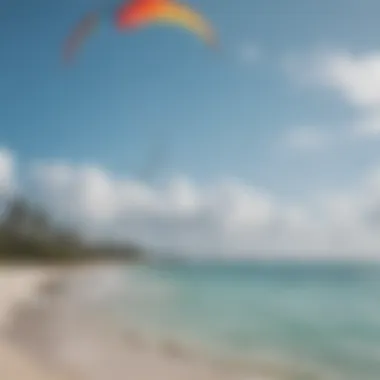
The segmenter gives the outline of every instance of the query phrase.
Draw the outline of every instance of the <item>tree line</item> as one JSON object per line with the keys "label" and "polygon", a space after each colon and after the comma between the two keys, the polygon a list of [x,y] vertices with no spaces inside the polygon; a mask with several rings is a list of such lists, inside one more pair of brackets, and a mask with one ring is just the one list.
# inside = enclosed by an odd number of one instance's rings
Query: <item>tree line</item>
{"label": "tree line", "polygon": [[67,225],[63,226],[54,221],[51,215],[39,205],[34,204],[22,197],[15,197],[6,203],[2,211],[0,221],[0,261],[58,263],[72,263],[94,261],[107,261],[112,260],[123,261],[142,260],[143,252],[141,248],[132,244],[115,244],[108,242],[93,244],[85,241],[74,229]]}

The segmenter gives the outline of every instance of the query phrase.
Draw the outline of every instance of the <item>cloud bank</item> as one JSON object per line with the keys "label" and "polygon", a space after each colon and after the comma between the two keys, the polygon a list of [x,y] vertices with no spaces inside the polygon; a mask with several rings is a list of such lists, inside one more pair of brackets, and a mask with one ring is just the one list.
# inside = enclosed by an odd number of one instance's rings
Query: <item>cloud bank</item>
{"label": "cloud bank", "polygon": [[[298,204],[286,202],[268,191],[262,191],[239,180],[230,179],[207,186],[201,186],[185,176],[174,177],[162,186],[154,186],[128,178],[119,178],[99,166],[74,165],[54,162],[32,162],[27,165],[27,178],[23,178],[26,192],[43,204],[48,210],[82,231],[92,238],[111,238],[119,241],[132,240],[152,248],[174,250],[202,255],[214,254],[230,256],[271,257],[275,255],[301,257],[332,257],[343,256],[380,258],[380,167],[369,172],[359,181],[355,180],[350,191],[333,191],[310,195],[309,200]],[[11,192],[17,182],[16,159],[8,150],[2,149],[0,153],[0,179],[3,191]]]}
{"label": "cloud bank", "polygon": [[354,137],[371,138],[376,136],[380,136],[380,51],[374,51],[363,53],[354,53],[344,50],[322,50],[310,54],[296,55],[290,56],[285,59],[285,69],[299,84],[327,89],[334,92],[356,112],[357,118],[352,124],[350,130]]}

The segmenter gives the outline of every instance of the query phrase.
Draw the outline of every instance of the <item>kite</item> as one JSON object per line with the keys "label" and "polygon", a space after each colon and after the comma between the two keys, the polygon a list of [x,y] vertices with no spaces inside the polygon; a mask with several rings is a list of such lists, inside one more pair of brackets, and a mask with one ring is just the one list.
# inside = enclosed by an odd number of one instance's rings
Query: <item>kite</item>
{"label": "kite", "polygon": [[116,19],[118,29],[132,29],[142,27],[151,24],[172,24],[186,29],[196,34],[210,45],[215,46],[216,42],[214,33],[208,22],[197,12],[186,5],[175,0],[132,0],[122,5],[117,12]]}
{"label": "kite", "polygon": [[66,41],[64,48],[64,58],[66,62],[71,60],[77,51],[82,45],[85,39],[94,31],[97,26],[99,22],[99,17],[97,13],[91,12],[84,17],[79,24],[70,35]]}
{"label": "kite", "polygon": [[[216,46],[216,38],[213,30],[209,23],[197,12],[186,5],[175,0],[129,0],[121,4],[116,11],[114,22],[118,30],[130,30],[146,26],[152,24],[169,24],[181,27],[190,31],[197,35],[206,42],[209,46]],[[102,11],[88,13],[79,23],[67,39],[65,43],[63,56],[66,62],[71,61],[74,55],[83,44],[86,39],[93,33],[99,23]]]}

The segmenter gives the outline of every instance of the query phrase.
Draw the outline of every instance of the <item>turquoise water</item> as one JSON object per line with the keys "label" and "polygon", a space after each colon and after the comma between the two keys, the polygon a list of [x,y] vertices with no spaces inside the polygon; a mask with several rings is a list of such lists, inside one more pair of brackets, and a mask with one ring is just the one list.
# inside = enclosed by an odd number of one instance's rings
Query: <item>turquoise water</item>
{"label": "turquoise water", "polygon": [[273,367],[277,366],[286,379],[284,368],[302,369],[326,378],[353,380],[380,380],[380,267],[376,264],[330,263],[298,263],[209,263],[163,264],[148,268],[128,269],[124,279],[127,283],[114,299],[108,299],[121,322],[174,337],[180,341],[196,343],[207,351],[257,366],[268,362]]}

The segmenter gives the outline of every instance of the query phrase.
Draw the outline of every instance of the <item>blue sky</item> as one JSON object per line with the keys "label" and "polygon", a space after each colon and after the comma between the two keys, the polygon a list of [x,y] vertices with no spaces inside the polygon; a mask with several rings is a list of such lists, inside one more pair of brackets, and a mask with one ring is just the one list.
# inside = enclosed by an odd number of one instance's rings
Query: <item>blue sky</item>
{"label": "blue sky", "polygon": [[[295,162],[288,160],[278,173],[275,168],[283,163],[283,158],[273,154],[272,143],[284,129],[300,124],[323,124],[344,120],[346,112],[342,105],[332,104],[321,97],[307,98],[290,84],[280,70],[279,62],[284,54],[305,49],[320,43],[347,44],[347,24],[356,25],[359,20],[369,32],[370,21],[356,12],[364,6],[346,4],[332,7],[328,2],[292,1],[280,6],[276,2],[258,1],[227,2],[207,0],[190,2],[209,18],[219,32],[223,50],[220,55],[211,53],[194,37],[180,30],[168,28],[151,28],[132,35],[121,34],[114,30],[110,19],[86,44],[74,67],[65,69],[59,60],[62,42],[77,20],[87,11],[108,1],[91,0],[55,2],[41,0],[31,3],[19,0],[4,3],[0,33],[7,37],[1,45],[0,71],[3,75],[0,98],[4,110],[1,114],[2,140],[28,159],[34,157],[61,157],[79,161],[93,161],[103,163],[112,170],[129,172],[141,165],[153,139],[161,132],[172,136],[170,166],[173,171],[185,172],[202,180],[219,175],[234,175],[281,188],[285,179],[283,173],[291,176]],[[239,55],[247,44],[262,50],[262,61],[248,65],[241,64]],[[351,46],[356,47],[369,37],[359,38],[360,31],[354,30]]]}
{"label": "blue sky", "polygon": [[[373,112],[365,105],[359,107],[350,97],[360,85],[329,76],[330,82],[319,85],[300,85],[297,81],[297,71],[291,75],[285,68],[288,57],[303,59],[318,51],[332,59],[348,51],[355,64],[379,50],[379,3],[373,0],[326,1],[292,0],[286,2],[242,0],[238,1],[208,0],[191,0],[187,1],[210,19],[220,36],[222,51],[216,54],[187,32],[175,28],[153,27],[130,34],[116,31],[107,15],[100,29],[89,39],[72,67],[65,67],[60,60],[62,42],[76,22],[89,10],[112,3],[105,0],[67,0],[63,2],[42,0],[0,0],[0,33],[3,37],[0,46],[0,105],[0,136],[2,145],[16,153],[21,163],[57,160],[73,165],[96,164],[112,172],[115,177],[131,176],[141,171],[153,149],[168,149],[162,170],[168,175],[180,174],[205,185],[231,176],[290,200],[302,200],[315,190],[343,187],[352,184],[379,161],[379,145],[373,134],[370,138],[349,138],[351,124]],[[287,143],[303,128],[312,140],[318,140],[314,147]],[[312,76],[311,68],[304,64],[299,70]],[[246,59],[249,50],[257,52],[255,59]]]}

